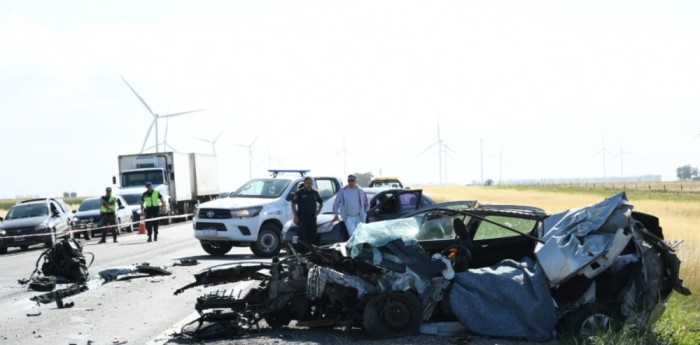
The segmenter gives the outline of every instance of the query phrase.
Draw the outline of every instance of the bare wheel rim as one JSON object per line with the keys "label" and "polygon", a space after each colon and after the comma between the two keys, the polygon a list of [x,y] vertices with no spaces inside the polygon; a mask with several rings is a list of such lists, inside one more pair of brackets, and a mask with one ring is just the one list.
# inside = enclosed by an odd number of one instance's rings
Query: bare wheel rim
{"label": "bare wheel rim", "polygon": [[607,330],[610,324],[610,316],[603,314],[593,314],[584,320],[581,326],[581,335],[585,336],[589,336]]}
{"label": "bare wheel rim", "polygon": [[258,242],[261,249],[266,252],[270,252],[276,248],[277,246],[277,238],[271,231],[267,230],[262,233],[261,234]]}

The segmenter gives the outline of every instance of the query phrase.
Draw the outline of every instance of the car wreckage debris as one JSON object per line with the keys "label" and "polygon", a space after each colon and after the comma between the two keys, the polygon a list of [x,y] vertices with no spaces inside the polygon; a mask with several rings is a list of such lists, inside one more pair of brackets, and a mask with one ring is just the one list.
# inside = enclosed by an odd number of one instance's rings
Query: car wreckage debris
{"label": "car wreckage debris", "polygon": [[148,263],[143,263],[139,265],[123,266],[105,269],[98,272],[99,276],[103,279],[105,283],[112,281],[116,281],[127,280],[152,276],[159,276],[170,275],[173,273],[162,267],[156,266],[152,266]]}
{"label": "car wreckage debris", "polygon": [[[54,289],[57,283],[69,283],[86,284],[88,277],[88,268],[94,260],[94,255],[92,255],[92,259],[88,265],[83,252],[83,247],[80,241],[76,239],[63,239],[50,248],[42,252],[37,260],[34,270],[29,279],[21,279],[17,281],[23,285],[29,283],[27,288],[38,291],[50,291]],[[39,263],[44,259],[40,270]]]}
{"label": "car wreckage debris", "polygon": [[[426,243],[426,250],[418,240],[422,227],[417,218],[362,224],[348,243],[327,247],[311,247],[311,252],[300,254],[291,248],[292,255],[272,258],[272,262],[241,262],[210,267],[194,275],[196,281],[174,291],[175,296],[195,286],[227,286],[198,297],[195,307],[200,316],[182,328],[178,336],[196,340],[217,337],[240,337],[264,320],[272,329],[287,326],[293,319],[300,327],[361,327],[371,338],[382,339],[418,334],[456,334],[462,331],[472,334],[542,341],[550,340],[559,329],[583,335],[592,319],[602,315],[613,322],[640,328],[655,322],[672,292],[690,295],[679,276],[680,262],[673,247],[664,242],[657,217],[633,211],[623,192],[595,205],[551,215],[534,207],[504,205],[470,206],[460,209],[436,208],[417,211],[433,224],[452,226],[453,237],[438,243]],[[524,256],[513,257],[506,251],[493,252],[487,240],[474,240],[482,223],[505,233],[516,233],[510,239],[522,242]],[[510,227],[519,220],[534,226],[524,232]],[[567,250],[566,243],[580,243],[584,250]],[[492,217],[516,220],[499,222],[488,220]],[[596,255],[574,256],[596,250]],[[405,234],[416,234],[414,238],[406,238]],[[543,307],[535,312],[533,305]],[[352,238],[362,238],[356,244]]]}

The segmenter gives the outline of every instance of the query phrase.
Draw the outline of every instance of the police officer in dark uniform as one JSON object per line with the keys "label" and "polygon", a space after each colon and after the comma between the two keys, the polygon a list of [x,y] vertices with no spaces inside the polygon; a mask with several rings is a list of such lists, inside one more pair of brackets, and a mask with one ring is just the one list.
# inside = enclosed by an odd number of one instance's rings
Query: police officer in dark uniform
{"label": "police officer in dark uniform", "polygon": [[313,179],[308,176],[304,178],[303,187],[296,192],[293,198],[291,206],[294,217],[294,223],[299,226],[298,234],[299,240],[306,245],[310,244],[319,245],[319,241],[317,237],[317,226],[316,219],[322,208],[323,204],[323,200],[318,191],[313,189]]}

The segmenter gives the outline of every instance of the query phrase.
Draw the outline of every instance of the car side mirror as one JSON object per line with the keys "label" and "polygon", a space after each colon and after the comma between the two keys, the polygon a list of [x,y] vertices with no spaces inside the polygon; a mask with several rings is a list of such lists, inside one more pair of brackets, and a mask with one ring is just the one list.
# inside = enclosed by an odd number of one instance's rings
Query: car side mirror
{"label": "car side mirror", "polygon": [[294,197],[295,193],[296,192],[291,192],[287,195],[286,200],[288,201],[292,201]]}
{"label": "car side mirror", "polygon": [[125,206],[121,205],[117,208],[121,209],[125,209]]}
{"label": "car side mirror", "polygon": [[77,213],[77,210],[72,210],[73,215],[74,214]]}

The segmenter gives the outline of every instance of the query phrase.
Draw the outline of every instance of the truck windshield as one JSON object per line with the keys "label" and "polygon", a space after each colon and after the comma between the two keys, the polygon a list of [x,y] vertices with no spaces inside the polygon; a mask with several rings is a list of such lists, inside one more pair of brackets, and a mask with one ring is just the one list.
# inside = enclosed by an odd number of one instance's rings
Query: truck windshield
{"label": "truck windshield", "polygon": [[121,183],[123,187],[144,187],[147,182],[151,182],[154,186],[159,185],[164,183],[164,177],[162,169],[158,169],[148,170],[143,169],[136,171],[130,171],[122,173]]}
{"label": "truck windshield", "polygon": [[278,198],[285,190],[292,180],[284,179],[255,179],[246,183],[237,190],[231,194],[231,197],[267,198]]}

